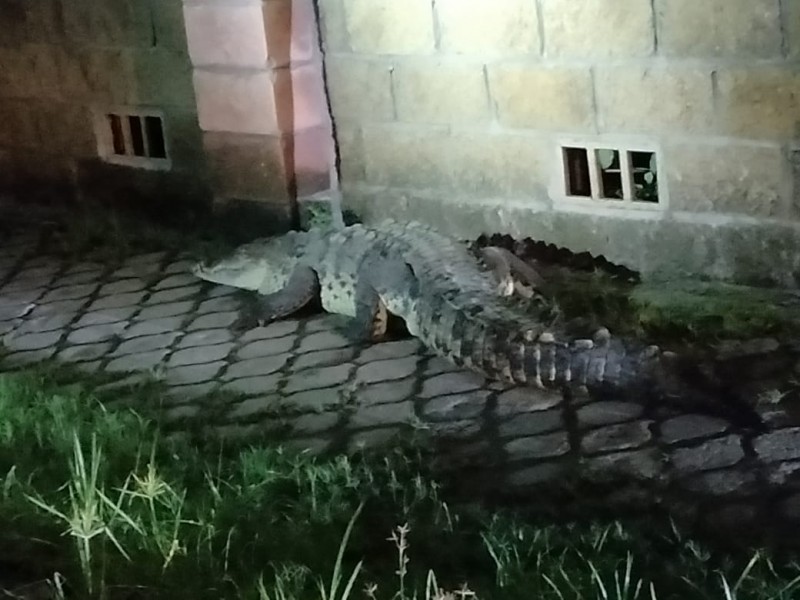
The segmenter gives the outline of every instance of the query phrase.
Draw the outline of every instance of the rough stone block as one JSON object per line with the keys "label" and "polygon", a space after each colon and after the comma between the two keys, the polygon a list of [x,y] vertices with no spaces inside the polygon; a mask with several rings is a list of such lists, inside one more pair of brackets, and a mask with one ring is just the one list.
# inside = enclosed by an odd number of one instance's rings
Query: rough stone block
{"label": "rough stone block", "polygon": [[397,106],[397,116],[399,121],[427,123],[467,123],[471,124],[485,122],[490,119],[488,96],[483,65],[427,60],[423,62],[402,61],[394,70],[394,87]]}
{"label": "rough stone block", "polygon": [[513,127],[546,130],[575,131],[583,132],[595,130],[592,79],[589,68],[561,67],[546,67],[512,64],[489,65],[489,82],[490,90],[501,123]]}
{"label": "rough stone block", "polygon": [[435,48],[434,28],[432,4],[429,0],[345,0],[345,11],[347,27],[351,47],[354,51],[369,54],[425,54],[433,52]]}
{"label": "rough stone block", "polygon": [[674,67],[639,67],[625,66],[600,68],[595,71],[597,93],[598,121],[601,131],[616,133],[669,133],[679,131],[688,133],[707,132],[713,128],[714,112],[711,69]]}
{"label": "rough stone block", "polygon": [[442,50],[449,53],[489,55],[495,54],[538,55],[540,50],[540,36],[535,2],[524,0],[438,0],[435,5],[437,12]]}
{"label": "rough stone block", "polygon": [[740,436],[731,435],[727,437],[708,441],[697,447],[675,450],[671,458],[672,465],[680,472],[689,472],[714,469],[731,466],[739,462],[744,456]]}
{"label": "rough stone block", "polygon": [[753,216],[780,218],[786,216],[789,210],[792,191],[791,165],[781,147],[739,144],[707,145],[693,143],[667,146],[665,150],[665,161],[670,167],[666,175],[670,198],[670,204],[673,209],[696,212],[701,211],[712,211],[722,213],[735,213]]}
{"label": "rough stone block", "polygon": [[200,127],[207,132],[224,132],[248,134],[278,134],[281,130],[275,93],[275,84],[271,72],[267,70],[236,72],[201,69],[194,69],[194,84],[197,102]]}
{"label": "rough stone block", "polygon": [[655,48],[655,33],[651,3],[640,0],[617,0],[610,2],[603,0],[543,0],[542,5],[543,36],[545,41],[545,53],[548,57],[601,59],[610,58],[650,56]]}
{"label": "rough stone block", "polygon": [[364,127],[362,138],[367,181],[372,184],[404,188],[456,190],[466,196],[493,197],[522,196],[527,198],[543,193],[547,186],[551,164],[555,157],[552,147],[544,138],[500,132],[448,132],[440,129],[374,125]]}
{"label": "rough stone block", "polygon": [[394,119],[391,76],[392,66],[382,61],[366,60],[352,56],[337,56],[333,55],[326,60],[326,68],[331,106],[337,120],[370,121],[385,121]]}
{"label": "rough stone block", "polygon": [[721,70],[719,74],[719,104],[721,127],[725,133],[737,137],[783,139],[796,138],[800,129],[800,73],[789,65],[785,67],[767,67],[763,66]]}
{"label": "rough stone block", "polygon": [[781,29],[780,0],[706,0],[702,2],[691,0],[669,0],[658,3],[659,50],[668,56],[689,57],[780,57],[782,40]]}

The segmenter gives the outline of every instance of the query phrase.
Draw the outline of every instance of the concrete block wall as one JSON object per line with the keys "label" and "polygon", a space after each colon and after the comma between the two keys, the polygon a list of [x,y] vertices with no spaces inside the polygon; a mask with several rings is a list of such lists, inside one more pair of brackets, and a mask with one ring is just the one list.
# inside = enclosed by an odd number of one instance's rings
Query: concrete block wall
{"label": "concrete block wall", "polygon": [[[125,196],[133,202],[151,200],[166,206],[173,202],[206,202],[211,195],[202,143],[180,0],[5,0],[0,3],[0,188],[18,192],[21,200],[39,195],[60,200],[75,193],[119,201]],[[109,164],[100,159],[95,131],[96,119],[113,106],[158,110],[164,119],[164,130],[171,166],[165,170],[150,170]]]}
{"label": "concrete block wall", "polygon": [[[654,277],[698,273],[716,277],[799,285],[800,271],[800,3],[771,0],[318,0],[331,106],[336,126],[345,204],[371,220],[389,215],[427,220],[459,236],[498,231],[542,239],[619,261]],[[561,146],[572,145],[653,150],[658,156],[660,204],[645,206],[569,198],[565,190]]]}

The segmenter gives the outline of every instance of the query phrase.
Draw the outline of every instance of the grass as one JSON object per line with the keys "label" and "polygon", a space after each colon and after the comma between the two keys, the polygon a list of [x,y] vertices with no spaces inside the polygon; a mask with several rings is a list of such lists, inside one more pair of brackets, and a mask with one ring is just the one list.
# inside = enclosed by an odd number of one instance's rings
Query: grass
{"label": "grass", "polygon": [[[244,445],[227,444],[217,439],[163,434],[155,412],[105,409],[84,378],[68,370],[39,367],[0,375],[0,563],[27,572],[27,580],[48,579],[66,596],[85,598],[241,598],[288,600],[513,598],[570,599],[789,599],[800,595],[800,567],[790,560],[772,561],[764,551],[749,555],[722,553],[688,538],[665,521],[555,524],[525,521],[509,513],[494,513],[449,504],[447,495],[427,469],[423,450],[401,445],[381,454],[319,457],[286,452],[266,439]],[[149,406],[136,389],[123,405]]]}

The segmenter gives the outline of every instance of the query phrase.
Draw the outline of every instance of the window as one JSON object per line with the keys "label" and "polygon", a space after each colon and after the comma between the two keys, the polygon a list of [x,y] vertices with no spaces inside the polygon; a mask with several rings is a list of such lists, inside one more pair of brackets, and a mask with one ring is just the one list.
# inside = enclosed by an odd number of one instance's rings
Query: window
{"label": "window", "polygon": [[96,112],[96,132],[99,152],[102,158],[108,162],[146,168],[166,169],[170,167],[163,116],[154,112],[148,112],[131,109],[115,109]]}
{"label": "window", "polygon": [[655,151],[625,149],[598,145],[593,147],[562,146],[562,152],[566,198],[587,199],[621,205],[647,205],[660,204],[657,173],[658,163]]}

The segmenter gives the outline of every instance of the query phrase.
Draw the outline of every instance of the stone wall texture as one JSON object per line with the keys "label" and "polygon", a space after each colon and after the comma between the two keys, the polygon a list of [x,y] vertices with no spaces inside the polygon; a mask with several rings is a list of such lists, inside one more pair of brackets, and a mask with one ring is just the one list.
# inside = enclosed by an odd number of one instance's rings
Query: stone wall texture
{"label": "stone wall texture", "polygon": [[[800,189],[797,163],[800,144],[800,8],[779,0],[398,0],[319,0],[329,95],[337,132],[345,204],[370,220],[389,216],[424,219],[460,236],[499,231],[536,238],[603,255],[653,276],[699,273],[726,278],[800,284]],[[576,201],[565,196],[561,146],[580,145],[656,151],[659,161],[660,204],[646,207],[603,201]]]}
{"label": "stone wall texture", "polygon": [[[19,191],[22,198],[82,195],[135,202],[157,196],[160,203],[207,200],[209,193],[205,162],[183,20],[183,8],[180,0],[5,0],[0,5],[0,189]],[[112,107],[134,107],[147,110],[156,109],[163,115],[171,169],[151,170],[110,165],[100,159],[94,130],[95,116]]]}

